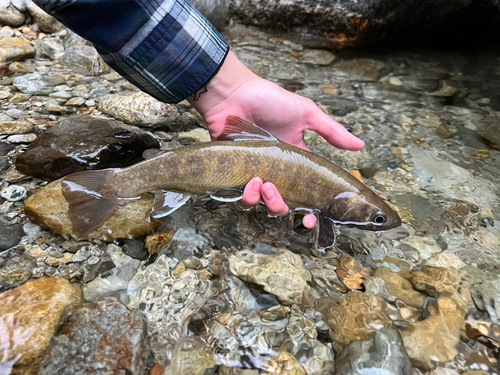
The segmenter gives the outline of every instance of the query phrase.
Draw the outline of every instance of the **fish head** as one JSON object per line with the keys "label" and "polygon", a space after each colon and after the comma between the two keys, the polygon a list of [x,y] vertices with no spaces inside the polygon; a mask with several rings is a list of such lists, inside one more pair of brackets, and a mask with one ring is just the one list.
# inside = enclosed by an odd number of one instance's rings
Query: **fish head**
{"label": "fish head", "polygon": [[401,225],[401,220],[397,212],[393,209],[381,198],[370,189],[366,188],[359,192],[344,192],[337,195],[334,199],[328,210],[328,217],[336,224],[353,226],[361,229],[377,231],[387,230]]}

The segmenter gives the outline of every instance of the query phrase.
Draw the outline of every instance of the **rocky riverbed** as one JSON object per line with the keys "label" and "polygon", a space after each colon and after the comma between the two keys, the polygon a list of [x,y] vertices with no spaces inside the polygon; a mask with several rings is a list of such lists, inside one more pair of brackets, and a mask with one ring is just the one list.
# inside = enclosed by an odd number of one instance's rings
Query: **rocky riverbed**
{"label": "rocky riverbed", "polygon": [[85,239],[72,238],[66,203],[60,192],[60,177],[75,171],[130,165],[153,149],[167,150],[210,139],[200,116],[185,102],[174,106],[157,102],[111,71],[88,44],[57,24],[42,32],[39,26],[0,29],[0,357],[0,372],[9,374],[129,373],[138,374],[386,374],[479,375],[499,373],[500,319],[500,52],[486,49],[472,53],[437,50],[403,50],[372,53],[318,49],[318,40],[282,35],[250,28],[232,27],[223,32],[236,55],[256,73],[316,102],[324,111],[366,142],[362,152],[337,151],[315,133],[305,132],[310,149],[342,166],[393,204],[404,221],[402,227],[381,233],[338,227],[335,249],[318,255],[311,241],[311,231],[301,227],[299,218],[269,218],[261,205],[248,212],[199,196],[160,223],[143,220],[153,201],[149,195],[124,207]]}

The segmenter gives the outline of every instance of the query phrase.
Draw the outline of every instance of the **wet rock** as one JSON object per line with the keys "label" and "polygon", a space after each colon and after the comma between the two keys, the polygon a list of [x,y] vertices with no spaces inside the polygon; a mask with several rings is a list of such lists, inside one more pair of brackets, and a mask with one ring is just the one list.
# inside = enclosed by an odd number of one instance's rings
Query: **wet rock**
{"label": "wet rock", "polygon": [[2,0],[0,3],[0,24],[5,25],[16,27],[22,25],[25,19],[24,13],[18,9],[8,0]]}
{"label": "wet rock", "polygon": [[341,71],[347,75],[349,79],[353,81],[366,82],[372,82],[376,81],[382,77],[382,75],[389,73],[389,68],[382,62],[377,60],[365,59],[356,59],[352,60],[348,60],[337,63],[333,67]]}
{"label": "wet rock", "polygon": [[24,248],[21,246],[13,247],[6,251],[0,253],[0,292],[18,287],[28,281],[32,274],[32,270],[35,266],[32,258],[24,252]]}
{"label": "wet rock", "polygon": [[114,298],[106,298],[95,302],[81,303],[75,304],[66,308],[60,318],[60,327],[52,339],[40,366],[39,374],[86,373],[90,372],[139,374],[146,370],[148,359],[150,355],[146,322],[144,316],[140,312],[128,310],[124,305]]}
{"label": "wet rock", "polygon": [[394,296],[400,299],[408,305],[419,308],[422,308],[426,300],[425,296],[418,292],[414,290],[412,284],[407,280],[397,273],[391,271],[385,267],[381,267],[376,269],[373,275],[379,277],[385,281],[385,287],[388,293],[392,296]]}
{"label": "wet rock", "polygon": [[199,128],[184,132],[180,132],[178,135],[178,139],[181,139],[196,143],[203,142],[210,142],[211,138],[209,132],[205,129],[204,129]]}
{"label": "wet rock", "polygon": [[304,63],[308,63],[316,65],[325,66],[331,64],[335,60],[336,56],[332,53],[328,51],[324,50],[305,50],[302,52],[302,56],[299,61]]}
{"label": "wet rock", "polygon": [[432,305],[428,307],[429,316],[425,320],[409,323],[407,325],[407,329],[401,332],[404,341],[404,345],[407,351],[413,366],[426,370],[430,369],[435,361],[444,362],[451,360],[457,353],[456,347],[460,340],[460,334],[463,328],[465,320],[465,312],[452,300],[448,298],[438,298],[436,305]]}
{"label": "wet rock", "polygon": [[84,44],[74,44],[76,45],[67,46],[64,54],[61,59],[69,65],[76,71],[82,74],[100,75],[109,71],[109,66],[103,61],[101,57],[93,46]]}
{"label": "wet rock", "polygon": [[170,365],[166,367],[163,375],[210,375],[214,374],[217,367],[214,358],[214,349],[205,345],[202,341],[195,338],[183,338],[175,347],[173,357]]}
{"label": "wet rock", "polygon": [[40,73],[33,73],[29,74],[26,74],[15,78],[13,85],[20,91],[25,94],[36,95],[47,95],[53,92],[54,85],[43,77]]}
{"label": "wet rock", "polygon": [[[98,227],[85,236],[86,239],[95,238],[101,238],[107,241],[113,241],[118,238],[136,238],[152,232],[159,226],[160,222],[153,219],[151,223],[146,220],[146,216],[151,209],[153,202],[153,196],[147,195],[140,199],[133,201],[119,209]],[[24,208],[25,213],[30,220],[35,223],[58,234],[71,237],[73,235],[71,222],[68,216],[68,204],[61,191],[61,180],[56,180],[39,190],[25,201]]]}
{"label": "wet rock", "polygon": [[163,103],[142,92],[123,92],[114,94],[107,95],[100,98],[98,107],[100,111],[119,120],[129,124],[146,127],[158,127],[163,126],[167,127],[177,115],[177,108],[171,104]]}
{"label": "wet rock", "polygon": [[119,297],[126,291],[129,281],[136,272],[137,268],[139,267],[140,261],[124,254],[121,248],[113,244],[109,244],[107,248],[107,254],[113,265],[113,267],[105,272],[106,276],[102,274],[83,286],[83,296],[86,301],[94,301],[102,297],[106,297],[110,296]]}
{"label": "wet rock", "polygon": [[300,304],[302,301],[302,296],[308,287],[307,282],[311,280],[311,274],[304,267],[300,256],[294,254],[287,250],[281,249],[277,254],[271,255],[256,254],[249,251],[241,251],[236,255],[230,257],[229,264],[231,272],[243,280],[260,285],[268,292],[278,297],[282,303],[289,304],[295,303]]}
{"label": "wet rock", "polygon": [[148,258],[148,253],[144,245],[144,241],[141,239],[132,240],[128,239],[120,243],[122,247],[124,254],[125,254],[131,257],[142,261]]}
{"label": "wet rock", "polygon": [[430,93],[430,95],[438,97],[449,97],[454,96],[459,93],[459,91],[457,87],[451,85],[445,81],[441,81],[440,87],[439,87],[437,91],[434,91]]}
{"label": "wet rock", "polygon": [[34,141],[37,137],[36,134],[32,133],[29,133],[25,134],[18,134],[10,135],[6,140],[11,143],[30,143]]}
{"label": "wet rock", "polygon": [[452,268],[448,269],[441,267],[423,267],[422,269],[411,271],[411,276],[410,281],[413,285],[415,289],[424,292],[429,295],[436,298],[443,297],[449,297],[467,312],[474,305],[470,293],[470,284],[460,278],[458,271]]}
{"label": "wet rock", "polygon": [[488,35],[492,33],[498,38],[498,34],[493,28],[487,27],[485,31],[481,26],[486,22],[492,25],[498,21],[499,13],[496,1],[488,1],[478,10],[471,2],[455,3],[442,2],[436,9],[436,3],[431,1],[406,3],[373,1],[339,3],[333,0],[313,1],[295,0],[270,3],[257,0],[234,0],[231,4],[231,15],[237,23],[289,31],[296,30],[322,37],[328,37],[333,39],[332,45],[336,48],[359,45],[365,43],[392,43],[404,41],[409,42],[439,37],[436,31],[450,36],[459,31],[460,20],[466,17],[474,24],[477,29]]}
{"label": "wet rock", "polygon": [[480,342],[489,347],[494,349],[500,347],[500,326],[491,322],[481,321],[476,320],[470,317],[468,317],[466,321],[466,333],[468,337]]}
{"label": "wet rock", "polygon": [[275,357],[268,360],[263,363],[263,369],[268,371],[263,372],[264,374],[295,375],[305,375],[307,374],[301,363],[291,354],[285,351],[281,351],[278,356]]}
{"label": "wet rock", "polygon": [[9,152],[15,148],[15,146],[4,142],[0,142],[0,156],[4,156],[8,154]]}
{"label": "wet rock", "polygon": [[334,96],[330,96],[328,97],[319,99],[319,102],[323,105],[327,107],[327,112],[334,115],[339,116],[344,116],[349,113],[357,110],[358,106],[356,101],[351,99]]}
{"label": "wet rock", "polygon": [[215,27],[220,31],[224,28],[228,20],[228,15],[230,0],[193,0],[189,2]]}
{"label": "wet rock", "polygon": [[[149,333],[155,337],[155,342],[151,344],[156,360],[162,363],[167,360],[166,347],[176,343],[183,336],[189,320],[197,314],[204,316],[201,310],[214,291],[210,281],[204,278],[198,273],[189,269],[172,278],[170,273],[178,263],[178,260],[160,255],[153,264],[139,270],[129,282],[128,291],[130,302],[128,306],[132,309],[139,308],[146,314],[148,321]],[[156,318],[162,316],[161,321]]]}
{"label": "wet rock", "polygon": [[174,236],[176,232],[176,230],[169,228],[165,228],[167,229],[155,233],[146,237],[145,246],[149,254],[159,254],[170,242]]}
{"label": "wet rock", "polygon": [[54,33],[64,28],[64,25],[59,22],[52,16],[48,14],[39,7],[31,0],[26,0],[26,7],[28,11],[31,15],[41,31],[50,33]]}
{"label": "wet rock", "polygon": [[14,61],[22,60],[33,57],[35,51],[33,46],[29,40],[24,38],[9,37],[5,37],[0,40],[0,63],[4,63]]}
{"label": "wet rock", "polygon": [[338,299],[324,298],[319,300],[317,308],[323,315],[330,328],[330,337],[332,338],[334,347],[337,353],[341,353],[352,341],[357,341],[366,339],[371,332],[385,328],[394,328],[389,315],[389,311],[386,303],[382,297],[367,293],[356,292],[352,292]]}
{"label": "wet rock", "polygon": [[374,374],[378,373],[388,375],[411,374],[412,370],[409,358],[403,345],[402,339],[398,331],[394,329],[382,329],[369,334],[365,340],[351,342],[337,359],[335,364],[336,370],[335,374],[342,375],[362,374],[366,373]]}
{"label": "wet rock", "polygon": [[358,289],[362,289],[363,280],[366,278],[366,274],[361,264],[353,258],[345,256],[341,256],[338,261],[337,269],[336,272],[340,280],[349,290]]}
{"label": "wet rock", "polygon": [[64,46],[59,41],[53,40],[46,40],[42,39],[35,42],[35,56],[37,59],[44,58],[48,58],[52,60],[58,60],[64,55],[65,51]]}
{"label": "wet rock", "polygon": [[7,225],[2,221],[0,221],[0,251],[11,248],[19,243],[24,233],[22,229],[22,225],[20,224]]}
{"label": "wet rock", "polygon": [[12,202],[18,201],[23,199],[26,198],[27,194],[26,189],[22,186],[14,185],[10,185],[0,190],[0,196],[5,199]]}
{"label": "wet rock", "polygon": [[0,294],[0,314],[2,327],[0,331],[1,339],[7,345],[0,347],[0,356],[4,369],[10,367],[14,373],[36,372],[43,352],[48,347],[51,338],[58,326],[59,319],[65,307],[73,303],[81,301],[81,294],[79,286],[75,284],[70,284],[65,278],[40,278],[26,283],[14,289],[6,291]]}
{"label": "wet rock", "polygon": [[155,148],[159,146],[158,141],[152,136],[137,128],[107,119],[82,116],[75,116],[66,119],[42,133],[30,146],[27,151],[18,156],[15,163],[18,170],[31,176],[44,178],[52,180],[76,172],[91,169],[98,169],[118,167],[125,167],[141,160],[143,151],[150,148]]}

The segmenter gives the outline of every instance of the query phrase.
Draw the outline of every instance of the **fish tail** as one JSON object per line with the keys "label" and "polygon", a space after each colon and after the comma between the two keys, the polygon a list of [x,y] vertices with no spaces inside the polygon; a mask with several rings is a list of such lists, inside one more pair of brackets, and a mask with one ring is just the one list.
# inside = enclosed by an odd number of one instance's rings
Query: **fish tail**
{"label": "fish tail", "polygon": [[72,223],[74,233],[78,235],[85,235],[97,227],[123,205],[130,201],[130,199],[124,198],[118,198],[109,183],[109,176],[115,173],[113,169],[105,169],[79,172],[72,174],[64,178],[61,183],[63,195],[69,204],[68,215]]}

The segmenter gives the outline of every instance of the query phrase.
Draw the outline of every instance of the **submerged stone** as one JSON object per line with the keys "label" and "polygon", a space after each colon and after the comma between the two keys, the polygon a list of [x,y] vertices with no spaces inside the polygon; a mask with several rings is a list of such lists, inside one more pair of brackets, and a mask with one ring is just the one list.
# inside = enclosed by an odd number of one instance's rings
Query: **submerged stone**
{"label": "submerged stone", "polygon": [[307,282],[311,280],[311,274],[304,267],[301,258],[287,250],[281,249],[278,254],[272,255],[255,254],[250,251],[241,251],[236,255],[230,257],[229,262],[231,272],[243,280],[260,285],[268,292],[278,297],[282,303],[289,304],[295,303],[300,304],[305,290],[309,288]]}
{"label": "submerged stone", "polygon": [[60,328],[52,339],[40,366],[39,374],[75,374],[92,372],[117,374],[122,373],[139,374],[146,370],[150,355],[146,321],[143,314],[137,311],[130,311],[115,298],[105,298],[100,301],[75,304],[66,308],[63,313],[60,320]]}
{"label": "submerged stone", "polygon": [[428,308],[429,315],[425,320],[409,323],[407,325],[407,329],[401,332],[407,352],[413,365],[423,370],[428,370],[432,367],[434,362],[445,362],[450,360],[458,353],[457,349],[457,345],[460,341],[460,335],[463,329],[465,320],[465,313],[463,309],[451,299],[447,298],[438,298],[436,305],[430,305]]}
{"label": "submerged stone", "polygon": [[351,342],[366,339],[371,332],[385,328],[392,328],[393,324],[389,316],[388,306],[382,297],[367,293],[363,293],[354,291],[338,299],[324,298],[319,300],[317,308],[323,315],[330,328],[330,336],[333,341],[334,347],[337,353],[341,353]]}
{"label": "submerged stone", "polygon": [[397,330],[393,329],[384,329],[370,333],[366,339],[362,341],[355,341],[351,342],[336,360],[335,363],[336,370],[335,374],[342,375],[364,374],[369,375],[383,374],[386,375],[396,375],[411,374],[412,371],[411,364],[403,344],[401,336]]}
{"label": "submerged stone", "polygon": [[99,169],[121,167],[125,167],[142,160],[142,154],[145,149],[160,147],[158,141],[151,135],[138,128],[107,119],[82,116],[75,116],[65,119],[44,132],[32,143],[27,151],[19,155],[16,160],[16,166],[18,170],[28,175],[53,180],[75,172],[92,169]]}

